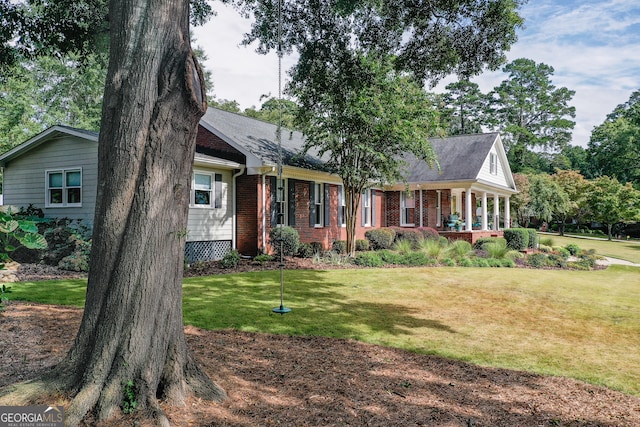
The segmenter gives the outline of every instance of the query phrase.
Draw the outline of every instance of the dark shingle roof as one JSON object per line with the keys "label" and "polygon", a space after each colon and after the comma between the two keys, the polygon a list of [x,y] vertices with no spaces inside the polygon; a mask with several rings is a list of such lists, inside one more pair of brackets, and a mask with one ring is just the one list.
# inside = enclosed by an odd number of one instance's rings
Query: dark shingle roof
{"label": "dark shingle roof", "polygon": [[486,158],[498,137],[497,133],[463,135],[444,138],[434,138],[430,139],[440,165],[440,171],[435,166],[431,168],[424,162],[409,153],[405,157],[409,170],[407,180],[410,183],[446,181],[460,181],[476,179]]}
{"label": "dark shingle roof", "polygon": [[[200,121],[220,132],[226,139],[267,164],[278,164],[278,148],[276,132],[277,126],[267,122],[238,114],[210,107]],[[323,170],[323,162],[317,152],[311,149],[303,158],[300,154],[305,143],[303,133],[282,128],[281,141],[284,165],[319,170]]]}

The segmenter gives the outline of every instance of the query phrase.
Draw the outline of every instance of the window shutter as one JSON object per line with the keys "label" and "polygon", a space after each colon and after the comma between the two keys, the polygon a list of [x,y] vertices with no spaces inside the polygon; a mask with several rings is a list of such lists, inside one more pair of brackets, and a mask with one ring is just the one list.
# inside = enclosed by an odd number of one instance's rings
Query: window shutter
{"label": "window shutter", "polygon": [[324,226],[330,226],[330,184],[326,183],[324,185],[324,197],[323,201],[324,213]]}
{"label": "window shutter", "polygon": [[290,178],[288,181],[288,221],[290,226],[295,226],[295,212],[296,202],[295,198],[296,194],[295,185],[295,179]]}
{"label": "window shutter", "polygon": [[277,205],[276,207],[277,199],[277,179],[274,175],[269,177],[270,189],[270,201],[271,213],[270,211],[271,217],[271,226],[273,227],[277,226]]}
{"label": "window shutter", "polygon": [[222,206],[222,175],[216,173],[214,179],[215,177],[214,192],[214,208],[221,208]]}
{"label": "window shutter", "polygon": [[371,189],[371,200],[370,204],[371,208],[371,226],[374,227],[376,226],[376,190]]}
{"label": "window shutter", "polygon": [[309,226],[313,228],[315,225],[316,210],[315,201],[315,184],[312,180],[309,183]]}
{"label": "window shutter", "polygon": [[337,211],[337,225],[340,226],[343,224],[342,211],[342,209],[341,202],[344,196],[343,194],[344,190],[343,186],[339,185],[337,190],[338,194]]}

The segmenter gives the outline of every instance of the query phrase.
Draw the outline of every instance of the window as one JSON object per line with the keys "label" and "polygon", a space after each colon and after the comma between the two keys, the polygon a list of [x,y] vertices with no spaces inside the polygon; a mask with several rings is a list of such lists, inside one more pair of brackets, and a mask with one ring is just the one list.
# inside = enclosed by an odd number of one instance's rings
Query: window
{"label": "window", "polygon": [[365,190],[362,194],[362,226],[371,226],[371,190]]}
{"label": "window", "polygon": [[313,223],[315,227],[323,227],[323,215],[324,211],[323,198],[323,185],[318,183],[314,183],[314,198],[313,202],[315,206],[314,212],[315,214],[314,221]]}
{"label": "window", "polygon": [[338,216],[340,220],[340,226],[346,226],[346,201],[345,190],[343,186],[339,186],[339,197]]}
{"label": "window", "polygon": [[498,162],[497,155],[494,153],[490,153],[490,173],[493,175],[497,175],[498,171]]}
{"label": "window", "polygon": [[282,179],[276,179],[276,225],[287,225],[287,184],[286,180]]}
{"label": "window", "polygon": [[46,171],[46,201],[45,205],[48,207],[80,207],[82,200],[82,174],[81,169],[76,169],[62,170]]}
{"label": "window", "polygon": [[406,226],[411,226],[415,224],[415,195],[413,191],[409,192],[401,192],[401,225]]}
{"label": "window", "polygon": [[222,208],[222,175],[220,174],[197,172],[199,173],[194,173],[193,184],[193,194],[192,205],[199,207]]}
{"label": "window", "polygon": [[441,203],[442,199],[442,192],[439,190],[437,190],[436,197],[436,215],[437,221],[436,225],[439,227],[443,223],[441,222],[442,216],[442,207]]}

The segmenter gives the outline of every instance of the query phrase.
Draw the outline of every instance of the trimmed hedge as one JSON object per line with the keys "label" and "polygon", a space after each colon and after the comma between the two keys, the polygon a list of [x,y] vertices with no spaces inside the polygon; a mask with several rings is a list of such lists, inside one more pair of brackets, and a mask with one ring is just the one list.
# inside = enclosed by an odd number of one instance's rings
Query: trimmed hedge
{"label": "trimmed hedge", "polygon": [[300,240],[298,231],[291,227],[286,226],[284,227],[275,227],[270,229],[269,236],[270,243],[277,254],[280,248],[280,240],[282,240],[283,248],[283,254],[286,256],[293,256],[297,254],[300,244]]}
{"label": "trimmed hedge", "polygon": [[513,228],[509,229],[505,229],[503,232],[504,237],[507,242],[507,246],[513,250],[522,251],[526,250],[529,246],[530,242],[529,231],[531,230],[524,228]]}
{"label": "trimmed hedge", "polygon": [[371,249],[375,250],[390,249],[392,248],[396,235],[395,229],[387,228],[381,228],[379,229],[374,229],[366,231],[365,234],[366,239],[369,241]]}

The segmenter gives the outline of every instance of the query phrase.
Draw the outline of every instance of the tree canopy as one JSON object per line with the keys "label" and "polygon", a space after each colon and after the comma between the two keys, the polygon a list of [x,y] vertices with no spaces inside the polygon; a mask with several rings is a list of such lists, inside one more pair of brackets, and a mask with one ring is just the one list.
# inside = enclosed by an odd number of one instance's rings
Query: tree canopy
{"label": "tree canopy", "polygon": [[613,112],[609,114],[604,122],[593,130],[588,147],[593,174],[597,176],[604,175],[617,178],[620,182],[633,182],[636,186],[640,186],[640,91],[635,91],[627,102],[616,107]]}
{"label": "tree canopy", "polygon": [[525,168],[528,153],[535,149],[551,152],[558,152],[568,145],[571,140],[571,131],[574,127],[575,107],[569,105],[575,92],[566,88],[556,88],[551,81],[554,68],[545,64],[537,64],[531,59],[521,58],[513,61],[505,66],[503,70],[510,76],[492,91],[492,125],[502,133],[512,166],[516,172]]}

